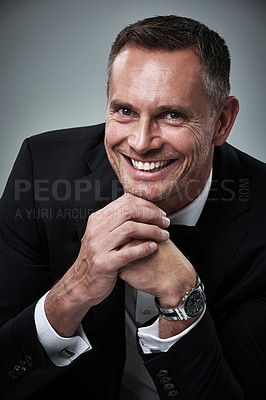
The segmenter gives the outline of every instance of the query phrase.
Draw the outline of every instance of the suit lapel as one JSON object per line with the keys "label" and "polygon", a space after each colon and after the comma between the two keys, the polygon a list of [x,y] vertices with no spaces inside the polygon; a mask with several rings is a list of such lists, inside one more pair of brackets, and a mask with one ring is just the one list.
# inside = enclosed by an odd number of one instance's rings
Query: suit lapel
{"label": "suit lapel", "polygon": [[207,297],[210,301],[213,298],[230,266],[238,248],[246,235],[246,229],[239,225],[237,221],[237,217],[249,209],[249,202],[241,197],[241,185],[246,181],[237,155],[231,146],[225,145],[216,149],[215,154],[213,168],[213,180],[209,196],[197,225],[199,232],[199,238],[196,267],[205,284]]}

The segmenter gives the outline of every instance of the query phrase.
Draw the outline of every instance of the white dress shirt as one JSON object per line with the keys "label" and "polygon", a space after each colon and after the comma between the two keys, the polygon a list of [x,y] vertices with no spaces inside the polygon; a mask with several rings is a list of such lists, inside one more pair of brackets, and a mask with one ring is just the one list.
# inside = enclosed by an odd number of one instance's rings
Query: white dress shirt
{"label": "white dress shirt", "polygon": [[[140,326],[158,313],[157,309],[154,303],[154,297],[147,293],[137,290],[126,284],[126,326],[127,348],[127,356],[122,385],[122,391],[120,399],[131,400],[159,400],[152,380],[143,365],[142,360],[137,351],[135,339],[137,330],[141,348],[144,353],[151,353],[155,351],[165,352],[175,343],[195,327],[204,314],[205,310],[197,320],[188,328],[178,335],[167,339],[163,339],[159,338],[159,318],[150,326],[140,328]],[[68,365],[83,353],[90,350],[92,348],[89,341],[84,332],[81,325],[73,337],[69,338],[60,337],[51,326],[45,315],[44,304],[46,293],[38,302],[35,309],[35,323],[39,340],[54,364],[58,366],[64,366]],[[181,210],[169,216],[172,224],[178,224],[194,226],[197,222],[207,199],[210,188],[212,179],[212,171],[203,190],[198,197],[187,206]],[[137,395],[135,392],[137,386],[139,389]],[[130,391],[133,387],[134,393]]]}

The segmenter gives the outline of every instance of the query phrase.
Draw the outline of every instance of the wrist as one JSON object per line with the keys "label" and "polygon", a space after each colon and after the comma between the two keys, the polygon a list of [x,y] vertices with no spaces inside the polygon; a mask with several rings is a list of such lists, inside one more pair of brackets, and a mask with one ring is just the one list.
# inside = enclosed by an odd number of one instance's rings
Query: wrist
{"label": "wrist", "polygon": [[179,302],[177,306],[172,307],[166,306],[163,307],[162,304],[164,305],[166,304],[161,302],[161,299],[155,298],[155,303],[161,316],[169,321],[185,321],[192,318],[197,317],[202,312],[206,302],[206,298],[204,292],[204,286],[201,281],[197,274],[197,280],[196,284],[188,291],[185,294]]}
{"label": "wrist", "polygon": [[59,335],[63,337],[70,337],[74,335],[85,315],[91,306],[89,302],[81,298],[77,286],[68,286],[65,281],[65,277],[63,277],[48,293],[45,300],[44,307],[46,317],[50,324],[56,332]]}
{"label": "wrist", "polygon": [[[183,295],[171,295],[173,296],[167,295],[169,296],[160,297],[156,297],[155,300],[156,305],[160,307],[160,308],[169,309],[176,308],[180,303],[182,301]],[[185,294],[185,291],[184,292]]]}
{"label": "wrist", "polygon": [[181,321],[171,321],[167,320],[161,316],[159,318],[159,337],[162,339],[167,339],[174,336],[178,335],[182,333],[186,334],[197,325],[204,315],[206,310],[206,305],[205,305],[202,311],[197,317],[191,318],[187,320]]}
{"label": "wrist", "polygon": [[195,317],[188,320],[180,321],[181,320],[175,321],[171,321],[167,320],[160,315],[159,318],[159,337],[162,339],[166,339],[177,335],[181,333],[191,326],[196,321],[198,317]]}
{"label": "wrist", "polygon": [[181,302],[187,292],[188,292],[198,284],[198,276],[194,269],[191,275],[192,276],[187,277],[185,281],[180,283],[178,288],[169,289],[167,290],[165,295],[163,296],[157,297],[157,304],[161,307],[167,309],[176,308]]}

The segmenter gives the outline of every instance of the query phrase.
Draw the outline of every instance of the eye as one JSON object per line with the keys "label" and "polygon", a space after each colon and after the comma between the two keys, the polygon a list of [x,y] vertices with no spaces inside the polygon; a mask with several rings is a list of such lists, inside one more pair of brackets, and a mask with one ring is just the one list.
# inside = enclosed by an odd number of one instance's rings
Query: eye
{"label": "eye", "polygon": [[181,115],[177,112],[171,112],[167,115],[169,115],[171,119],[177,119],[181,118]]}
{"label": "eye", "polygon": [[164,114],[160,117],[164,120],[165,123],[176,125],[182,123],[186,118],[183,114],[178,111],[170,111],[170,110],[163,113]]}
{"label": "eye", "polygon": [[118,110],[122,115],[129,116],[132,114],[132,111],[128,108],[123,107]]}

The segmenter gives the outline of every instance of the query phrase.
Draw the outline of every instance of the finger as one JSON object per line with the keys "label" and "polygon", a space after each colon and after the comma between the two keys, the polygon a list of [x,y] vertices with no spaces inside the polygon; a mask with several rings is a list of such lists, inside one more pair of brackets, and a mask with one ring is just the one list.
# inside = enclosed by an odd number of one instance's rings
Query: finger
{"label": "finger", "polygon": [[110,203],[102,209],[100,211],[103,215],[103,217],[107,217],[114,212],[120,209],[123,205],[128,204],[134,204],[138,207],[147,207],[155,209],[160,211],[161,214],[165,216],[167,214],[162,210],[158,207],[158,206],[151,202],[142,198],[135,196],[129,193],[125,193],[125,194],[117,199]]}
{"label": "finger", "polygon": [[140,205],[133,202],[129,203],[129,202],[122,205],[121,208],[116,211],[111,217],[114,217],[113,224],[113,229],[114,229],[126,221],[133,221],[140,222],[148,224],[154,224],[162,228],[169,227],[170,221],[164,214],[160,208],[151,203],[147,205],[145,204]]}
{"label": "finger", "polygon": [[131,247],[123,247],[123,248],[116,251],[111,252],[110,255],[110,263],[115,264],[117,269],[124,267],[127,264],[138,259],[144,258],[153,253],[157,250],[157,243],[150,241],[146,241],[148,242],[143,242]]}
{"label": "finger", "polygon": [[114,236],[119,238],[120,236],[123,243],[127,242],[132,239],[139,239],[150,240],[158,242],[164,241],[169,238],[169,233],[166,229],[162,229],[156,225],[152,225],[133,221],[127,221],[121,225],[113,231]]}
{"label": "finger", "polygon": [[117,211],[126,204],[131,204],[135,203],[136,205],[143,206],[151,204],[153,204],[143,199],[137,197],[133,195],[126,193],[120,197],[115,200],[111,202],[103,208],[99,210],[92,214],[92,215],[96,215],[100,218],[104,218],[105,219]]}
{"label": "finger", "polygon": [[133,221],[127,221],[118,227],[105,237],[102,243],[106,251],[111,251],[122,246],[127,243],[133,240],[131,239],[144,240],[149,240],[157,242],[161,242],[166,241],[169,237],[169,232],[155,225],[151,225],[137,222]]}
{"label": "finger", "polygon": [[89,225],[94,226],[95,232],[111,232],[126,221],[136,221],[145,223],[158,225],[159,227],[164,228],[169,227],[170,221],[162,210],[154,204],[150,202],[132,195],[126,194],[109,205],[93,214],[89,217]]}

